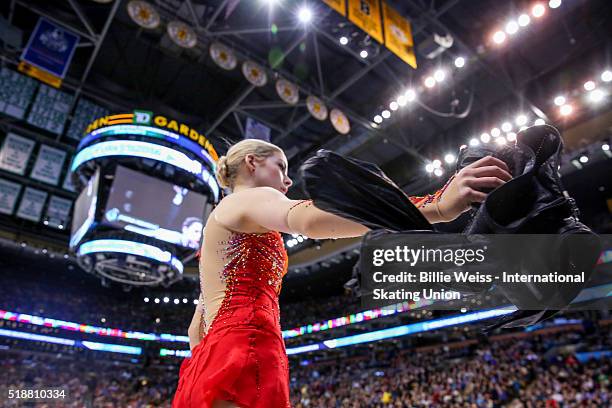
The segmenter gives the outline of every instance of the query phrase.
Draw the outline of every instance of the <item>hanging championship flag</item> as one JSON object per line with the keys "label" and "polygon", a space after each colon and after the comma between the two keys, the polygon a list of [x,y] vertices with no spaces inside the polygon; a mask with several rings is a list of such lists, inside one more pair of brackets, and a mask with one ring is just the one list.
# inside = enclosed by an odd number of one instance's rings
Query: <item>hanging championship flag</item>
{"label": "hanging championship flag", "polygon": [[127,5],[127,10],[130,17],[137,25],[146,29],[156,29],[160,24],[160,17],[156,9],[152,5],[145,1],[141,0],[130,0]]}
{"label": "hanging championship flag", "polygon": [[244,139],[258,139],[270,142],[271,129],[263,124],[248,116],[246,120],[245,133]]}
{"label": "hanging championship flag", "polygon": [[10,215],[12,215],[17,199],[22,187],[21,184],[16,183],[8,181],[9,180],[0,179],[0,213]]}
{"label": "hanging championship flag", "polygon": [[322,121],[326,119],[328,115],[328,110],[325,104],[318,98],[315,96],[309,95],[306,100],[307,108],[311,115],[316,119]]}
{"label": "hanging championship flag", "polygon": [[33,149],[36,143],[35,141],[12,133],[8,133],[0,150],[0,169],[21,175],[24,175],[27,164]]}
{"label": "hanging championship flag", "polygon": [[282,100],[288,104],[293,105],[297,104],[299,97],[299,91],[297,86],[291,82],[284,79],[280,79],[276,82],[275,86],[277,93]]}
{"label": "hanging championship flag", "polygon": [[383,16],[385,36],[385,46],[405,62],[415,69],[417,68],[416,58],[414,50],[414,43],[411,28],[409,21],[402,16],[394,9],[387,4],[387,2],[383,2]]}
{"label": "hanging championship flag", "polygon": [[168,24],[167,29],[167,33],[172,41],[177,45],[182,48],[192,48],[196,45],[197,41],[197,37],[195,31],[188,25],[180,21],[173,21]]}
{"label": "hanging championship flag", "polygon": [[261,66],[254,62],[250,61],[245,61],[242,65],[242,72],[246,79],[253,85],[257,87],[261,87],[267,84],[267,76],[264,70]]}
{"label": "hanging championship flag", "polygon": [[344,113],[340,109],[335,108],[330,111],[330,119],[333,126],[339,134],[348,134],[350,131],[350,124],[348,119]]}
{"label": "hanging championship flag", "polygon": [[22,197],[19,208],[16,215],[21,218],[36,222],[40,220],[41,215],[48,193],[44,191],[28,187],[27,186]]}
{"label": "hanging championship flag", "polygon": [[214,42],[216,43],[212,43],[209,49],[209,53],[214,63],[223,69],[228,70],[232,70],[236,67],[237,63],[237,59],[234,53],[231,49],[220,43]]}
{"label": "hanging championship flag", "polygon": [[380,43],[383,43],[383,30],[381,20],[381,13],[379,0],[348,0],[348,18],[351,21]]}
{"label": "hanging championship flag", "polygon": [[21,55],[21,61],[18,67],[19,71],[57,88],[61,86],[62,81],[65,76],[80,38],[79,36],[71,32],[56,24],[41,17],[38,21],[36,26],[28,42]]}
{"label": "hanging championship flag", "polygon": [[321,0],[325,3],[331,8],[335,10],[337,12],[344,16],[346,16],[346,0]]}
{"label": "hanging championship flag", "polygon": [[60,175],[62,170],[62,167],[66,157],[66,152],[60,149],[57,149],[43,144],[40,148],[38,156],[31,172],[30,177],[37,180],[54,185],[58,184]]}

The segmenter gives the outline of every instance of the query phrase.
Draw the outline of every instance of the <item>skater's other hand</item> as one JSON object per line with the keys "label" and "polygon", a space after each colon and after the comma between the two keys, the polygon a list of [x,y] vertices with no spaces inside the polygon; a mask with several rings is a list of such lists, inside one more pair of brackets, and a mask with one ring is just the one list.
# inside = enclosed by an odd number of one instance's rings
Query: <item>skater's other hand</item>
{"label": "skater's other hand", "polygon": [[454,219],[470,208],[472,203],[476,203],[483,202],[486,197],[487,193],[502,185],[513,178],[509,171],[508,167],[503,161],[491,156],[486,156],[465,167],[456,173],[444,192],[439,198],[437,204],[441,214],[449,221]]}

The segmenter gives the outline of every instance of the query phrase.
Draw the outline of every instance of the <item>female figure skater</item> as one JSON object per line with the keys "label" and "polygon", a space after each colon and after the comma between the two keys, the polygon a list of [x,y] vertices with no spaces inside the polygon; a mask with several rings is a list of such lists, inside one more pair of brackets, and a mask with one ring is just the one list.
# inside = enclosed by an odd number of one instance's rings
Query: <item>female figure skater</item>
{"label": "female figure skater", "polygon": [[[287,270],[287,257],[280,232],[301,234],[311,238],[337,238],[361,236],[369,230],[360,224],[318,209],[310,200],[290,200],[285,195],[292,183],[287,174],[287,159],[279,147],[260,140],[246,139],[234,145],[218,161],[217,178],[221,186],[230,188],[232,193],[222,199],[210,215],[206,224],[200,259],[201,296],[188,331],[192,356],[183,361],[173,407],[222,408],[244,407],[279,408],[290,407],[288,359],[281,334],[278,298],[283,277]],[[430,222],[447,221],[441,214],[451,219],[468,209],[472,202],[484,199],[478,188],[494,187],[511,178],[504,163],[494,158],[485,158],[460,172],[446,185],[445,200],[438,200],[440,194],[412,202],[436,202],[436,206],[426,205],[419,207]]]}

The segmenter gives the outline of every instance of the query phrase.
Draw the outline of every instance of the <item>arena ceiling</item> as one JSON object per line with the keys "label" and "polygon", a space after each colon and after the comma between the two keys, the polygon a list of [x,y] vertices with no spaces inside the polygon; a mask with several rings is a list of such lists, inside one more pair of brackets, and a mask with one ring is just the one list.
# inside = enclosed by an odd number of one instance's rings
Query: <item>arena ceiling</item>
{"label": "arena ceiling", "polygon": [[[245,118],[249,116],[271,127],[271,141],[283,147],[288,154],[292,174],[309,155],[323,147],[377,163],[410,194],[433,190],[443,179],[424,173],[425,162],[456,150],[471,138],[522,112],[532,121],[538,117],[565,130],[601,115],[603,110],[585,109],[567,118],[561,118],[552,100],[558,92],[569,92],[610,64],[610,8],[607,0],[565,0],[560,8],[549,11],[500,45],[494,44],[492,34],[533,6],[534,1],[463,0],[411,1],[387,0],[410,21],[417,50],[418,69],[413,69],[320,1],[262,0],[150,0],[160,13],[163,28],[144,31],[131,20],[126,9],[127,0],[104,3],[91,0],[48,1],[44,0],[13,0],[1,2],[0,9],[4,18],[21,31],[24,45],[40,15],[56,21],[82,36],[64,86],[120,112],[140,108],[166,114],[189,124],[209,137],[221,153],[229,143],[242,139]],[[207,49],[216,40],[234,49],[240,62],[249,58],[267,67],[269,84],[261,88],[250,86],[238,69],[225,72],[212,62]],[[344,110],[353,126],[349,135],[339,135],[328,121],[319,122],[308,113],[304,101],[307,95],[319,96],[328,106]],[[165,23],[179,19],[195,28],[198,40],[196,47],[187,51],[171,46],[165,34]],[[300,102],[294,108],[282,102],[272,86],[275,75],[295,82],[300,87]],[[374,128],[373,118],[408,88],[418,90],[416,98]],[[452,36],[454,45],[432,60],[425,57],[418,47],[431,41],[434,34]],[[2,63],[15,66],[22,49],[3,46]],[[424,79],[439,69],[446,71],[446,79],[430,89],[423,86]],[[314,14],[311,23],[301,24],[296,17],[297,8],[307,3]],[[466,60],[465,66],[457,69],[453,63],[458,56]],[[56,140],[70,150],[75,149],[72,141]],[[579,146],[582,138],[598,135],[577,135],[573,145]],[[294,197],[302,196],[299,185],[289,193]],[[339,43],[341,35],[352,39],[346,46]],[[368,58],[362,58],[359,51],[368,48]]]}

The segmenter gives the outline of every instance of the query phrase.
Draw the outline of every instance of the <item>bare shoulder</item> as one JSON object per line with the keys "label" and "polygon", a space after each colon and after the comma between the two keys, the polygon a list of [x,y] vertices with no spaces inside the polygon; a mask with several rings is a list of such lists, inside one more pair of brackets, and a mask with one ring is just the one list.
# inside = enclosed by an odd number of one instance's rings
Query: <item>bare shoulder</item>
{"label": "bare shoulder", "polygon": [[288,200],[281,192],[271,187],[264,186],[262,187],[255,187],[242,190],[224,197],[216,207],[213,214],[216,222],[231,230],[246,232],[263,232],[262,226],[252,220],[253,211],[266,207],[274,202]]}

